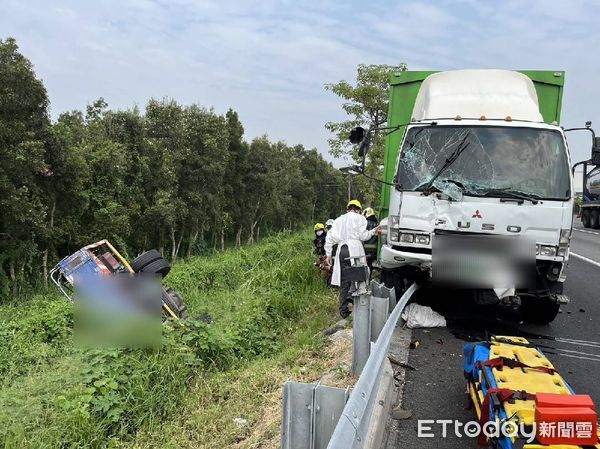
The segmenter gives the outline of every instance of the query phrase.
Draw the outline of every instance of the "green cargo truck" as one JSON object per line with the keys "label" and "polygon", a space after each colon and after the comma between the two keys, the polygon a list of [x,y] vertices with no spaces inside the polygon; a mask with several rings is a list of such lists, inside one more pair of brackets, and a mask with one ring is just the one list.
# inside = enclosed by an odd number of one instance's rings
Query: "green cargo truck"
{"label": "green cargo truck", "polygon": [[[564,268],[568,259],[572,223],[573,193],[570,157],[563,129],[559,126],[565,74],[561,71],[460,70],[451,72],[405,71],[394,74],[391,80],[386,149],[380,215],[387,232],[382,238],[379,260],[384,282],[401,290],[414,281],[470,290],[478,302],[507,304],[521,309],[526,320],[544,323],[552,321],[558,312],[560,304],[569,301],[563,294]],[[361,155],[368,150],[369,134],[357,129],[351,138],[355,143],[362,142]]]}

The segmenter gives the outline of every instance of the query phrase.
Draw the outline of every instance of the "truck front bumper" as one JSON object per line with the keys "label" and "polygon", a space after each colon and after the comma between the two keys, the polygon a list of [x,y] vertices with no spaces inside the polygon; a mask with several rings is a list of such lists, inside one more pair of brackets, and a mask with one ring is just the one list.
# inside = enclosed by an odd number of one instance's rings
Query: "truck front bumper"
{"label": "truck front bumper", "polygon": [[415,265],[430,266],[432,260],[431,249],[429,248],[417,249],[423,252],[407,251],[395,246],[382,245],[380,255],[381,266],[386,269],[392,269],[407,265]]}

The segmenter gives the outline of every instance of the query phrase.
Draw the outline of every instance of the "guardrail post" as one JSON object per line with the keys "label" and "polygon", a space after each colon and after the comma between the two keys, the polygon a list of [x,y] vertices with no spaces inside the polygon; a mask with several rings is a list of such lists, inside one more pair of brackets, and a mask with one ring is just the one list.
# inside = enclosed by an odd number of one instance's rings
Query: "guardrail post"
{"label": "guardrail post", "polygon": [[370,287],[371,292],[372,296],[381,297],[385,297],[386,295],[382,293],[382,287],[386,288],[385,287],[384,284],[381,284],[374,280],[371,280]]}
{"label": "guardrail post", "polygon": [[375,343],[388,318],[389,314],[389,298],[373,296],[370,299],[370,341]]}
{"label": "guardrail post", "polygon": [[361,294],[355,298],[353,309],[353,343],[352,366],[352,371],[353,375],[358,376],[362,373],[363,368],[370,354],[371,330],[371,296],[367,294]]}
{"label": "guardrail post", "polygon": [[349,389],[325,386],[319,383],[315,384],[296,383],[288,381],[284,384],[283,397],[283,408],[281,442],[281,449],[326,449],[346,403],[349,397]]}
{"label": "guardrail post", "polygon": [[376,404],[379,404],[377,396],[380,386],[384,389],[390,389],[385,384],[381,384],[382,379],[386,378],[384,372],[389,365],[387,355],[391,339],[401,314],[402,310],[417,289],[417,285],[413,284],[406,291],[399,300],[396,307],[385,324],[376,342],[373,346],[371,353],[354,388],[353,392],[344,409],[328,445],[327,449],[370,449],[376,442],[380,426],[385,424],[385,420],[378,417]]}
{"label": "guardrail post", "polygon": [[340,417],[344,407],[349,397],[350,392],[349,388],[345,389],[333,387],[325,386],[318,384],[314,387],[313,414],[313,449],[326,449]]}
{"label": "guardrail post", "polygon": [[281,449],[311,449],[312,431],[312,402],[314,385],[310,384],[296,383],[288,381],[284,384],[283,399],[283,411],[281,441]]}
{"label": "guardrail post", "polygon": [[390,288],[386,287],[385,285],[381,284],[381,296],[389,298],[389,311],[390,315],[391,313],[395,307],[397,302],[395,289],[394,287]]}

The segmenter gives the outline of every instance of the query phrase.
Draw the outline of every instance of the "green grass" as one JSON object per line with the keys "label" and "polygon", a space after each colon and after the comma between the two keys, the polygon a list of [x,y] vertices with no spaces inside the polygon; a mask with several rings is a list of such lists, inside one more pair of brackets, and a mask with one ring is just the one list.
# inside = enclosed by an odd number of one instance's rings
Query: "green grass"
{"label": "green grass", "polygon": [[[274,381],[268,373],[277,366],[286,366],[291,373],[296,359],[307,352],[317,351],[322,342],[316,333],[335,318],[335,299],[313,273],[310,234],[273,236],[256,245],[204,258],[200,257],[175,265],[166,282],[179,291],[185,299],[192,317],[207,312],[213,317],[212,324],[191,320],[183,327],[174,324],[164,326],[161,348],[157,349],[124,349],[82,350],[72,343],[72,307],[57,295],[36,296],[0,306],[0,447],[12,448],[163,447],[223,447],[239,440],[240,432],[230,416],[244,412],[252,423],[259,419],[260,393],[242,400],[243,395],[281,388],[281,375]],[[244,384],[242,397],[229,390],[229,385],[239,385]],[[205,412],[197,413],[199,403]]]}

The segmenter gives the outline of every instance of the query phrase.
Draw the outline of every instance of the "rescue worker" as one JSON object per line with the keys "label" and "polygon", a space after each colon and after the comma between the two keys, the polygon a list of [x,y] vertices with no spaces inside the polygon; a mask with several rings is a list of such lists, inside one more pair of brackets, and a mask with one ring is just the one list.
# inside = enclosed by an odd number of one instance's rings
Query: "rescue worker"
{"label": "rescue worker", "polygon": [[[372,272],[372,267],[373,261],[377,259],[378,243],[378,236],[374,236],[365,242],[364,245],[365,252],[367,256],[367,263],[369,267],[370,272]],[[373,209],[369,207],[364,209],[363,214],[367,221],[367,230],[375,229],[380,225],[376,217],[375,213]]]}
{"label": "rescue worker", "polygon": [[362,206],[358,200],[351,200],[347,205],[347,212],[335,220],[331,229],[327,234],[325,248],[328,264],[331,264],[331,258],[333,246],[338,244],[338,251],[333,270],[331,284],[340,287],[339,294],[339,306],[340,314],[344,319],[350,315],[349,305],[352,301],[352,282],[364,282],[368,280],[368,268],[364,266],[357,266],[356,258],[365,256],[362,242],[382,233],[379,228],[367,230],[367,219],[361,214]]}
{"label": "rescue worker", "polygon": [[326,255],[325,250],[325,242],[327,231],[326,233],[325,225],[321,223],[317,223],[314,227],[315,239],[313,240],[314,248],[314,252],[317,257],[321,257]]}
{"label": "rescue worker", "polygon": [[[331,266],[332,268],[335,263],[335,259],[337,251],[337,245],[338,244],[334,245],[332,249],[331,260]],[[325,224],[327,231],[329,231],[333,225],[334,221],[333,219],[328,219]]]}

